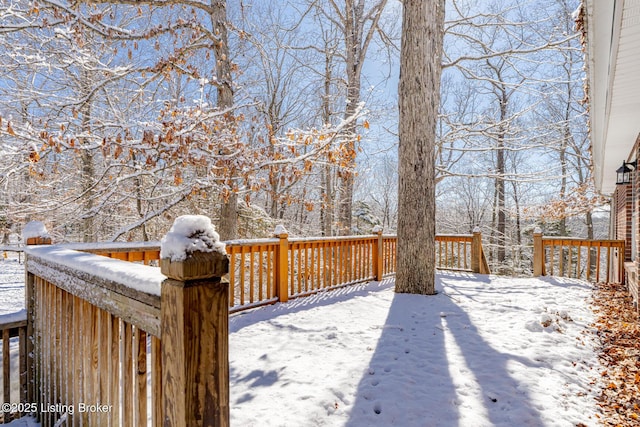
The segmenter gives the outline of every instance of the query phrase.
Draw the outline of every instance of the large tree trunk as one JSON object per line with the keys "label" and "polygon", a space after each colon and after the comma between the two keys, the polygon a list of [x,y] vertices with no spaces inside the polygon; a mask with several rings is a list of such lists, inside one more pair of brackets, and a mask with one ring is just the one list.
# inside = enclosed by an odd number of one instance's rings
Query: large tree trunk
{"label": "large tree trunk", "polygon": [[[333,173],[333,169],[328,159],[321,173],[322,177],[321,193],[322,199],[320,216],[322,231],[322,236],[333,236],[334,206]],[[323,123],[326,127],[331,125],[331,87],[333,75],[333,57],[334,53],[332,49],[325,48],[325,62],[324,91],[322,103],[322,113]]]}
{"label": "large tree trunk", "polygon": [[500,134],[498,141],[498,148],[496,154],[497,158],[496,167],[496,203],[497,223],[496,232],[497,254],[497,263],[502,264],[506,258],[506,218],[505,195],[505,180],[504,176],[505,172],[504,134]]}
{"label": "large tree trunk", "polygon": [[91,133],[91,117],[92,113],[91,104],[91,76],[90,72],[82,69],[80,79],[80,95],[83,103],[80,109],[82,127],[81,131],[83,135],[80,142],[83,149],[81,156],[81,182],[83,194],[83,200],[84,216],[82,222],[82,230],[83,242],[95,242],[96,240],[94,219],[96,214],[93,211],[94,206],[93,193],[93,189],[95,178],[95,170],[92,153],[90,150],[90,142],[85,137]]}
{"label": "large tree trunk", "polygon": [[[212,9],[211,18],[212,25],[214,32],[218,37],[218,42],[214,44],[214,51],[216,62],[217,96],[217,107],[221,110],[226,110],[232,108],[234,101],[234,96],[232,83],[231,66],[231,61],[229,53],[227,25],[227,17],[226,0],[212,0],[211,5]],[[218,230],[221,240],[228,240],[236,238],[238,231],[238,197],[237,193],[232,192],[228,199],[222,201],[219,217]]]}
{"label": "large tree trunk", "polygon": [[396,292],[423,294],[435,294],[435,165],[436,125],[439,106],[444,17],[444,0],[404,0],[399,93],[399,181],[398,232],[396,282]]}
{"label": "large tree trunk", "polygon": [[497,262],[501,265],[506,261],[506,207],[505,184],[505,177],[506,169],[505,160],[506,152],[505,147],[506,131],[504,122],[507,118],[507,108],[508,98],[504,84],[499,84],[500,96],[500,120],[499,133],[497,137],[496,186],[497,200],[497,204],[496,208],[497,212]]}
{"label": "large tree trunk", "polygon": [[[346,0],[345,5],[345,17],[344,21],[347,86],[347,103],[345,114],[346,119],[355,114],[360,99],[361,79],[361,63],[364,59],[361,49],[363,27],[364,1]],[[353,187],[354,183],[353,170],[343,171],[341,178],[338,205],[338,230],[340,235],[351,235],[352,221]],[[355,122],[345,127],[346,147],[349,154],[348,167],[355,168],[356,146],[355,138],[357,130]]]}

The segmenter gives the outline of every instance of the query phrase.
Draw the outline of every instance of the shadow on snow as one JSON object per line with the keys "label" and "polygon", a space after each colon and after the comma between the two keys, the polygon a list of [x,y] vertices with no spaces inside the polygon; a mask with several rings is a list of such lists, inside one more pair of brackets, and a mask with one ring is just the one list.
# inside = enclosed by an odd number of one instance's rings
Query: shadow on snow
{"label": "shadow on snow", "polygon": [[510,361],[536,367],[529,360],[497,351],[485,341],[464,310],[459,307],[454,299],[442,292],[442,280],[446,278],[478,281],[490,284],[490,276],[454,273],[437,275],[437,296],[424,296],[395,294],[382,333],[367,370],[360,381],[347,426],[394,425],[400,426],[441,427],[491,424],[504,426],[523,425],[543,425],[540,415],[532,406],[526,388],[511,376],[507,366]]}

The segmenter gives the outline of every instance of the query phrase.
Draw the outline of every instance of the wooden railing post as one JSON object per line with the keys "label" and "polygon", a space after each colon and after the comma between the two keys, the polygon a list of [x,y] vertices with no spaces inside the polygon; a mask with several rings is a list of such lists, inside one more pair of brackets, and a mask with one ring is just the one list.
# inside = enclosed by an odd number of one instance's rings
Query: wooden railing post
{"label": "wooden railing post", "polygon": [[[27,315],[26,342],[19,345],[25,345],[24,352],[26,359],[24,365],[24,372],[20,372],[20,376],[27,377],[20,380],[23,385],[21,389],[21,396],[22,402],[39,402],[36,386],[35,359],[36,355],[34,351],[36,337],[34,333],[35,305],[35,276],[27,270],[28,261],[28,256],[25,251],[25,307]],[[25,244],[29,246],[34,245],[50,245],[52,241],[44,225],[38,221],[33,221],[24,226],[23,232],[23,239]],[[22,363],[20,363],[22,369]]]}
{"label": "wooden railing post", "polygon": [[380,282],[383,278],[384,271],[383,248],[383,229],[377,225],[373,230],[373,234],[377,236],[376,242],[373,244],[372,257],[372,272],[375,280]]}
{"label": "wooden railing post", "polygon": [[533,237],[533,271],[534,277],[542,276],[545,274],[544,269],[544,262],[545,264],[544,255],[544,248],[542,238],[542,230],[538,227],[534,230]]}
{"label": "wooden railing post", "polygon": [[475,227],[473,230],[473,236],[471,246],[471,270],[475,273],[481,273],[482,259],[482,234],[479,227]]}
{"label": "wooden railing post", "polygon": [[229,271],[229,261],[227,255],[215,252],[194,252],[183,261],[172,261],[166,258],[161,260],[161,272],[168,277],[161,285],[161,324],[163,411],[163,427],[219,426],[229,426],[229,381],[228,336],[229,283],[221,278]]}
{"label": "wooden railing post", "polygon": [[288,233],[285,227],[278,225],[274,233],[275,237],[280,239],[278,247],[276,251],[276,263],[275,286],[275,291],[279,302],[288,302],[288,265],[289,261],[288,248]]}

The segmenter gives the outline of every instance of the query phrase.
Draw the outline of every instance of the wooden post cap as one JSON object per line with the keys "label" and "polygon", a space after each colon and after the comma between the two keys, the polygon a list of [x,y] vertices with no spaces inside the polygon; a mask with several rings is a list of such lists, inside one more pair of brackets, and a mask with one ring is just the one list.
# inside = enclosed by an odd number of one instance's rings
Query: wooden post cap
{"label": "wooden post cap", "polygon": [[26,245],[49,245],[53,242],[52,241],[50,237],[30,237],[26,239]]}
{"label": "wooden post cap", "polygon": [[161,273],[171,279],[183,281],[221,277],[229,272],[229,259],[227,255],[217,251],[207,252],[196,251],[189,254],[185,260],[181,261],[173,261],[167,257],[160,260]]}

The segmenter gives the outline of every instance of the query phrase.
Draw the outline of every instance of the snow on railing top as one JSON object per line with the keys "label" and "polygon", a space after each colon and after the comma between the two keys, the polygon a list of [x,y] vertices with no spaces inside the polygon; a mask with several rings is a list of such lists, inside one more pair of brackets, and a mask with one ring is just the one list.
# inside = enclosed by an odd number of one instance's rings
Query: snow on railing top
{"label": "snow on railing top", "polygon": [[27,321],[26,309],[23,309],[16,312],[10,313],[0,314],[0,326],[18,323]]}
{"label": "snow on railing top", "polygon": [[[166,279],[158,267],[152,267],[79,251],[57,245],[50,246],[27,247],[25,251],[32,261],[42,260],[50,265],[63,266],[70,270],[101,278],[140,292],[160,296],[161,282]],[[50,271],[51,275],[55,275],[56,271]]]}

